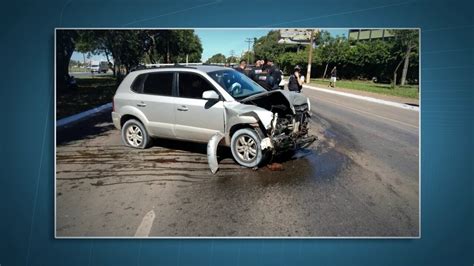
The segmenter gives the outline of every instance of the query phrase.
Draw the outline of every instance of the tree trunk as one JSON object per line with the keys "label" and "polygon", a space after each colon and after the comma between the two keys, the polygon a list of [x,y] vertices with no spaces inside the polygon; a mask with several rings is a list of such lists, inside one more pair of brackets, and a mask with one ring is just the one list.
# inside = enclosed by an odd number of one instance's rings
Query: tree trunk
{"label": "tree trunk", "polygon": [[116,68],[116,79],[118,83],[122,80],[122,77],[121,64],[119,60],[115,60],[114,63],[114,64]]}
{"label": "tree trunk", "polygon": [[326,63],[326,65],[323,75],[323,81],[325,79],[327,70],[328,68],[328,63]]}
{"label": "tree trunk", "polygon": [[402,58],[402,59],[397,65],[394,71],[393,76],[393,87],[395,87],[397,83],[397,73],[399,68],[404,60],[404,58]]}
{"label": "tree trunk", "polygon": [[404,86],[406,82],[406,78],[408,69],[410,56],[411,52],[411,47],[408,47],[407,50],[405,57],[404,64],[402,72],[401,82],[400,85],[403,86]]}
{"label": "tree trunk", "polygon": [[170,52],[169,45],[169,41],[167,41],[167,48],[166,59],[166,63],[170,63]]}
{"label": "tree trunk", "polygon": [[151,51],[147,53],[148,55],[149,60],[151,64],[155,64],[156,62],[154,58],[153,52]]}
{"label": "tree trunk", "polygon": [[58,90],[62,90],[67,88],[68,84],[66,83],[69,78],[69,64],[70,60],[75,48],[75,39],[77,36],[77,32],[73,30],[58,30],[56,38],[57,43],[56,44],[57,49],[56,52],[56,85]]}
{"label": "tree trunk", "polygon": [[[115,77],[116,75],[114,63],[113,65],[110,60],[109,55],[106,49],[105,48],[104,52],[106,56],[106,59],[110,68],[111,68],[113,72],[113,76]],[[113,67],[110,67],[111,66]]]}

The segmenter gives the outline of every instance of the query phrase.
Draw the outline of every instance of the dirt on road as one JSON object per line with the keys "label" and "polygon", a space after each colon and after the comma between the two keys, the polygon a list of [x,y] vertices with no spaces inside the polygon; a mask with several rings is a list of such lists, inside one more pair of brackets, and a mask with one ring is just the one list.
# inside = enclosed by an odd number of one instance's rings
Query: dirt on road
{"label": "dirt on road", "polygon": [[[88,120],[57,131],[56,176],[56,233],[58,237],[133,237],[144,222],[152,223],[147,236],[168,237],[191,236],[295,236],[299,237],[344,236],[418,236],[418,186],[370,156],[351,133],[350,129],[321,116],[313,115],[310,130],[320,138],[317,143],[290,156],[285,156],[273,159],[282,168],[275,171],[270,166],[255,170],[242,167],[235,163],[228,149],[223,147],[218,150],[220,170],[213,176],[208,167],[205,144],[198,144],[167,140],[156,140],[154,146],[145,150],[132,149],[122,145],[119,131],[113,128],[108,113],[102,113]],[[154,213],[151,221],[146,221],[150,212]]]}

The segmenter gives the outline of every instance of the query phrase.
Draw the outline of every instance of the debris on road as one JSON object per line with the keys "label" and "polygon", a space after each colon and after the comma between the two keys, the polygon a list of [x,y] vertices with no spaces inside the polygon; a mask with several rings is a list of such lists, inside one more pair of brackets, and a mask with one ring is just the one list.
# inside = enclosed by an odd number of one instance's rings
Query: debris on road
{"label": "debris on road", "polygon": [[274,171],[283,171],[284,169],[282,164],[280,163],[273,162],[273,163],[268,164],[267,167],[269,170]]}
{"label": "debris on road", "polygon": [[104,182],[100,180],[95,183],[90,183],[91,185],[96,186],[100,186],[104,185]]}

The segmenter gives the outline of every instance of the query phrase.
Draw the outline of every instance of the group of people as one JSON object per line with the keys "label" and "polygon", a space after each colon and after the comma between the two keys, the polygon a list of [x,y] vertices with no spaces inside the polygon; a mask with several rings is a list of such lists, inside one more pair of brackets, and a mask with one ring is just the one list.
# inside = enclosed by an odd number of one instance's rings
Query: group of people
{"label": "group of people", "polygon": [[279,89],[279,85],[282,79],[282,75],[280,70],[274,63],[272,59],[262,60],[255,60],[255,65],[250,68],[252,69],[247,70],[247,60],[241,60],[239,66],[235,69],[240,72],[246,75],[260,85],[268,90],[274,90]]}
{"label": "group of people", "polygon": [[[239,62],[239,66],[234,69],[246,75],[252,79],[260,85],[268,90],[273,90],[280,89],[279,85],[282,79],[282,73],[278,67],[274,63],[272,59],[263,60],[259,59],[255,61],[255,65],[248,71],[246,70],[247,66],[247,61],[243,59]],[[288,90],[300,93],[302,89],[305,79],[301,72],[302,70],[300,66],[296,65],[293,72],[289,77],[288,84]],[[337,71],[335,66],[331,72],[331,77],[329,86],[335,87]]]}

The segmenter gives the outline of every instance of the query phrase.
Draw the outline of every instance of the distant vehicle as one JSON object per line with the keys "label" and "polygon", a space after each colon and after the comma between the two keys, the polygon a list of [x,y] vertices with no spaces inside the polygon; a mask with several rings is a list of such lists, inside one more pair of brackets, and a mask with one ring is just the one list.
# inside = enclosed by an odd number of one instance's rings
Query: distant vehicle
{"label": "distant vehicle", "polygon": [[104,61],[99,61],[101,62],[92,62],[90,68],[91,73],[97,72],[98,73],[106,73],[108,71],[109,67],[108,62]]}
{"label": "distant vehicle", "polygon": [[[267,91],[245,75],[230,68],[206,65],[193,67],[168,67],[134,71],[127,75],[118,88],[113,100],[112,120],[116,128],[122,130],[122,140],[126,146],[142,149],[148,147],[152,137],[158,137],[208,143],[208,159],[211,165],[217,166],[216,152],[218,143],[230,147],[235,161],[243,166],[252,168],[260,165],[274,154],[297,149],[311,144],[316,138],[309,135],[308,127],[310,112],[310,103],[308,98],[299,93],[281,90]],[[211,166],[211,172],[215,172]]]}

